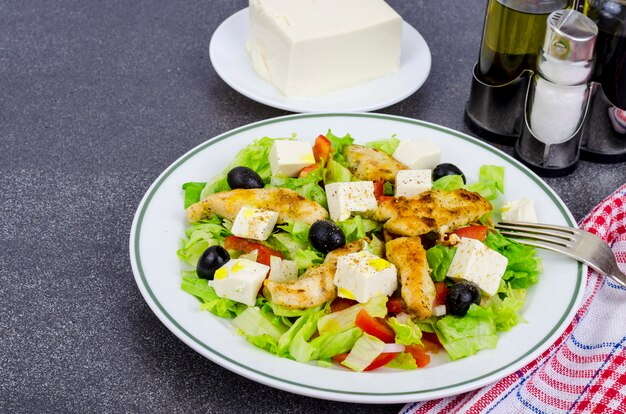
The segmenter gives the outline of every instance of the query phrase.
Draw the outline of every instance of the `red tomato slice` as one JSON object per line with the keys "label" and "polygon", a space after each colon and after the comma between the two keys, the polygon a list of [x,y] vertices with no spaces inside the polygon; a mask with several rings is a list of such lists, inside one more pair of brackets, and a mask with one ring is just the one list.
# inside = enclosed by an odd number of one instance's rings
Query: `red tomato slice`
{"label": "red tomato slice", "polygon": [[374,195],[377,200],[384,194],[384,180],[377,180],[379,181],[374,181]]}
{"label": "red tomato slice", "polygon": [[381,195],[377,200],[378,202],[378,204],[382,204],[382,203],[387,201],[392,200],[395,198],[392,196]]}
{"label": "red tomato slice", "polygon": [[311,172],[320,167],[316,164],[313,164],[303,168],[300,172],[298,178],[304,178]]}
{"label": "red tomato slice", "polygon": [[337,312],[348,308],[358,303],[357,301],[349,299],[344,298],[340,298],[338,297],[331,302],[330,308],[331,312]]}
{"label": "red tomato slice", "polygon": [[427,366],[430,362],[430,355],[425,352],[425,347],[420,345],[410,345],[406,347],[405,352],[410,353],[416,362],[417,366],[420,368]]}
{"label": "red tomato slice", "polygon": [[434,284],[435,286],[436,294],[433,306],[437,306],[440,305],[445,304],[447,293],[447,287],[444,282],[435,282]]}
{"label": "red tomato slice", "polygon": [[319,135],[316,139],[313,148],[313,152],[316,162],[322,162],[324,166],[329,158],[331,148],[331,144],[329,140],[323,135]]}
{"label": "red tomato slice", "polygon": [[269,266],[271,256],[276,256],[282,259],[284,257],[281,253],[262,244],[250,241],[246,239],[235,236],[226,236],[224,243],[224,247],[228,250],[240,250],[248,253],[254,250],[257,250],[257,262]]}
{"label": "red tomato slice", "polygon": [[397,314],[403,312],[403,310],[402,299],[398,297],[389,297],[387,303],[387,309],[389,313],[392,313]]}
{"label": "red tomato slice", "polygon": [[[399,353],[383,353],[375,358],[373,362],[364,369],[364,371],[370,371],[381,367],[385,365],[395,358]],[[332,357],[332,360],[337,363],[340,364],[345,360],[349,353],[345,353],[343,354],[339,354]]]}
{"label": "red tomato slice", "polygon": [[422,335],[422,341],[427,341],[431,343],[436,345],[439,349],[442,349],[443,347],[436,334],[431,332],[423,332]]}
{"label": "red tomato slice", "polygon": [[456,234],[459,237],[465,237],[479,240],[483,242],[486,238],[488,231],[488,227],[480,225],[473,225],[469,226],[463,227],[457,229],[452,232],[452,234]]}
{"label": "red tomato slice", "polygon": [[395,333],[392,328],[388,326],[384,319],[372,317],[368,313],[364,308],[357,315],[355,322],[356,326],[358,327],[368,334],[373,336],[381,340],[386,343],[395,343]]}

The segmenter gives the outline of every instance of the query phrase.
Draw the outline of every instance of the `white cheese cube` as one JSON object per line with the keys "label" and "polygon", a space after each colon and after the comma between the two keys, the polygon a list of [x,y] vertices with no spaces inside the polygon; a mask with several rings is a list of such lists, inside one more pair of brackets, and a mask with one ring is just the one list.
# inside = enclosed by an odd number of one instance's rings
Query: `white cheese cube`
{"label": "white cheese cube", "polygon": [[400,66],[402,19],[393,9],[382,0],[250,0],[250,34],[247,44],[247,49],[256,72],[287,96],[314,96],[323,94],[397,71]]}
{"label": "white cheese cube", "polygon": [[488,247],[478,240],[464,237],[462,237],[455,254],[448,269],[446,276],[454,280],[466,280],[474,283],[486,294],[490,296],[496,294],[502,277],[504,275],[508,262],[507,258],[494,250]]}
{"label": "white cheese cube", "polygon": [[508,201],[502,205],[501,210],[503,221],[510,221],[529,222],[536,223],[538,222],[533,200],[526,198],[513,201]]}
{"label": "white cheese cube", "polygon": [[286,260],[282,259],[276,256],[270,256],[270,266],[269,279],[276,282],[284,282],[298,278],[298,267],[296,261]]}
{"label": "white cheese cube", "polygon": [[394,152],[393,157],[397,160],[405,165],[410,169],[416,170],[421,169],[433,169],[441,162],[441,151],[439,147],[429,139],[420,139],[416,140],[402,140]]}
{"label": "white cheese cube", "polygon": [[446,305],[444,304],[440,305],[438,305],[433,307],[433,311],[432,312],[433,316],[439,317],[440,316],[444,316],[447,312]]}
{"label": "white cheese cube", "polygon": [[309,142],[293,140],[275,140],[269,153],[270,168],[273,176],[296,177],[303,168],[315,163],[315,159],[312,150],[312,146]]}
{"label": "white cheese cube", "polygon": [[374,183],[371,181],[360,181],[358,182],[340,182],[328,184],[325,186],[329,209],[330,218],[334,221],[342,221],[348,219],[352,213],[367,213],[373,211],[377,208],[377,202],[374,193]]}
{"label": "white cheese cube", "polygon": [[367,302],[371,297],[383,294],[389,296],[397,289],[397,272],[395,266],[386,260],[365,251],[354,253],[339,257],[337,261],[337,268],[334,279],[334,283],[338,289],[338,296],[355,300],[361,303]]}
{"label": "white cheese cube", "polygon": [[232,234],[239,237],[257,240],[265,240],[271,235],[278,218],[278,213],[274,211],[254,208],[249,206],[243,206],[238,213],[231,229]]}
{"label": "white cheese cube", "polygon": [[397,173],[395,184],[396,184],[395,195],[397,197],[401,196],[408,197],[414,197],[425,191],[432,189],[432,170],[428,169],[422,169],[420,170],[401,170]]}
{"label": "white cheese cube", "polygon": [[255,305],[257,295],[270,268],[265,265],[245,259],[232,259],[218,269],[215,273],[212,285],[216,292],[217,296],[239,302],[251,306]]}

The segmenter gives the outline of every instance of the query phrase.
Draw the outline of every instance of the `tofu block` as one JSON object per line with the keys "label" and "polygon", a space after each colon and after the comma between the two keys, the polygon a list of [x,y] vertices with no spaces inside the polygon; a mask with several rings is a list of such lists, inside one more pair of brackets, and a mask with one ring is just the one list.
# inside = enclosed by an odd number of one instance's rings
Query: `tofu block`
{"label": "tofu block", "polygon": [[243,303],[249,306],[254,306],[256,301],[257,294],[271,267],[245,259],[232,259],[225,264],[216,271],[212,285],[219,297],[224,298]]}
{"label": "tofu block", "polygon": [[428,139],[419,139],[417,140],[402,140],[394,152],[393,157],[413,170],[426,169],[433,169],[441,162],[441,150],[435,143]]}
{"label": "tofu block", "polygon": [[395,196],[397,197],[401,196],[408,197],[414,197],[425,191],[432,189],[432,170],[428,169],[422,169],[420,170],[400,170],[397,175],[395,185],[396,183]]}
{"label": "tofu block", "polygon": [[298,267],[296,261],[286,260],[282,259],[276,256],[270,256],[270,265],[269,280],[277,282],[284,282],[298,278]]}
{"label": "tofu block", "polygon": [[536,223],[538,222],[533,200],[526,198],[513,201],[508,201],[502,205],[501,210],[503,221],[510,221],[529,222]]}
{"label": "tofu block", "polygon": [[263,209],[259,209],[248,206],[243,206],[238,213],[235,219],[231,230],[232,234],[239,237],[257,240],[266,240],[271,235],[278,218],[278,212]]}
{"label": "tofu block", "polygon": [[286,177],[296,177],[303,168],[315,163],[312,147],[311,143],[305,141],[291,140],[276,140],[273,144],[269,155],[270,167],[272,175]]}
{"label": "tofu block", "polygon": [[374,211],[377,207],[377,202],[374,193],[374,183],[371,181],[359,181],[357,182],[341,182],[328,184],[325,186],[329,209],[330,218],[334,221],[343,221],[349,218],[352,213],[366,213]]}
{"label": "tofu block", "polygon": [[463,280],[469,281],[474,283],[486,294],[490,296],[496,294],[502,277],[506,269],[508,262],[507,258],[494,250],[489,248],[478,240],[469,238],[462,237],[448,270],[446,276],[456,281]]}
{"label": "tofu block", "polygon": [[285,95],[291,97],[321,95],[397,71],[400,66],[402,19],[384,0],[250,0],[249,9],[250,19],[249,23],[250,33],[246,47],[256,72]]}
{"label": "tofu block", "polygon": [[383,294],[389,296],[397,289],[397,271],[395,266],[386,260],[365,251],[354,253],[339,257],[337,261],[337,268],[334,279],[334,283],[338,289],[338,296],[355,300],[361,303],[367,302],[371,297]]}

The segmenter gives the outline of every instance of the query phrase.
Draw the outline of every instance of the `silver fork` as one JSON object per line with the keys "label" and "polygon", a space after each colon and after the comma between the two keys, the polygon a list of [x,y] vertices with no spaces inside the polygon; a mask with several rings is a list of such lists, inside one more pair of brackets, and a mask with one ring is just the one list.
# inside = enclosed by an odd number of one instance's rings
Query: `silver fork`
{"label": "silver fork", "polygon": [[576,228],[552,225],[522,222],[510,222],[502,221],[494,227],[499,230],[502,235],[516,239],[520,243],[561,253],[586,264],[595,270],[610,277],[621,286],[626,287],[626,276],[618,267],[616,259],[610,247],[599,237],[591,233]]}

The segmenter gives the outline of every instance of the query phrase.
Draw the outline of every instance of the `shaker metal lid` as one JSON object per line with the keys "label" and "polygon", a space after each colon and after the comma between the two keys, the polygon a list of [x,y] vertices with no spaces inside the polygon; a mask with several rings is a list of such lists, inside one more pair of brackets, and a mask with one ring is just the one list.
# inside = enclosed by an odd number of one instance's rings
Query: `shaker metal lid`
{"label": "shaker metal lid", "polygon": [[590,18],[575,10],[566,9],[553,12],[548,16],[546,33],[542,50],[547,54],[557,59],[564,61],[578,62],[591,60],[593,58],[596,39],[598,32],[598,27]]}

